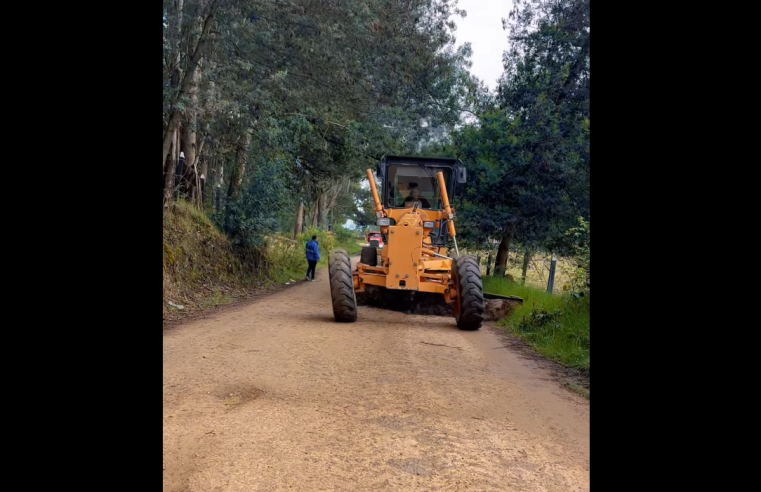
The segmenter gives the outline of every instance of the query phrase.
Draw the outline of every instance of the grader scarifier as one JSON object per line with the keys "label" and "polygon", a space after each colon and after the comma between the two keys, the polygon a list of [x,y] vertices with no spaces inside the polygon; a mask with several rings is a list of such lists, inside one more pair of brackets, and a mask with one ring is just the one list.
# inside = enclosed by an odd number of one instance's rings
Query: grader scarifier
{"label": "grader scarifier", "polygon": [[[385,156],[377,166],[377,175],[381,180],[381,193],[378,192],[372,171],[368,168],[367,175],[374,201],[377,224],[383,236],[384,247],[379,249],[371,245],[363,248],[357,266],[352,270],[350,257],[345,250],[332,250],[329,255],[329,270],[331,294],[335,320],[339,322],[354,322],[358,316],[357,297],[384,297],[392,303],[408,302],[414,305],[432,297],[440,304],[450,306],[458,327],[462,330],[477,330],[483,325],[485,302],[480,267],[472,257],[460,255],[457,247],[454,214],[449,200],[454,194],[455,183],[464,183],[466,179],[465,168],[458,159]],[[451,241],[454,248],[454,255],[446,248]]]}

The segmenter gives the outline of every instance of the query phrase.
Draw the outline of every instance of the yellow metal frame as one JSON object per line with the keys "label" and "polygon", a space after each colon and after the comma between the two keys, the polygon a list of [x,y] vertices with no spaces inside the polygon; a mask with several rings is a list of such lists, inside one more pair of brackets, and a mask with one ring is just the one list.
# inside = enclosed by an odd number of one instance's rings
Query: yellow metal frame
{"label": "yellow metal frame", "polygon": [[443,295],[446,302],[451,303],[457,299],[457,290],[452,277],[452,260],[434,256],[437,255],[447,256],[447,248],[433,246],[430,235],[431,229],[423,228],[423,222],[433,221],[435,229],[439,229],[441,220],[448,218],[448,230],[450,237],[455,237],[453,214],[448,198],[443,173],[439,172],[437,174],[444,210],[423,210],[414,208],[400,209],[386,209],[382,206],[371,170],[367,169],[367,175],[373,197],[376,216],[392,218],[396,225],[380,227],[382,233],[388,237],[388,243],[381,251],[382,264],[375,267],[359,264],[353,275],[355,292],[364,292],[366,284],[397,290],[406,290],[435,293]]}

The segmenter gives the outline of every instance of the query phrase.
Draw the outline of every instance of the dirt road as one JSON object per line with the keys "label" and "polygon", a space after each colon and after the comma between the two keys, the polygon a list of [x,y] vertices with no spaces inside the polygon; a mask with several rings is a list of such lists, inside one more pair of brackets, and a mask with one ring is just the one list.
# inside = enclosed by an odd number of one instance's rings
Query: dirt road
{"label": "dirt road", "polygon": [[322,269],[316,282],[299,285],[251,304],[167,330],[163,337],[163,478],[164,491],[409,491],[438,490],[461,491],[589,491],[589,402],[561,388],[541,366],[508,348],[488,326],[477,332],[460,332],[451,318],[415,316],[361,306],[357,323],[339,324],[333,321],[326,269]]}

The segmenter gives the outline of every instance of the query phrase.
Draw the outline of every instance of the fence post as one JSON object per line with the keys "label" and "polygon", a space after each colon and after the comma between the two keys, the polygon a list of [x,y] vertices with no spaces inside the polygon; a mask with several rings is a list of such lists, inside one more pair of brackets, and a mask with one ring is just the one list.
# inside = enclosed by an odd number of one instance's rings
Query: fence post
{"label": "fence post", "polygon": [[492,255],[491,251],[489,251],[487,259],[486,276],[490,276],[491,264]]}
{"label": "fence post", "polygon": [[549,275],[547,291],[548,293],[552,293],[554,284],[554,278],[556,266],[556,261],[557,261],[554,254],[553,253],[551,260],[550,270]]}
{"label": "fence post", "polygon": [[530,254],[528,249],[527,248],[524,252],[524,256],[522,270],[522,276],[521,285],[525,285],[530,258]]}

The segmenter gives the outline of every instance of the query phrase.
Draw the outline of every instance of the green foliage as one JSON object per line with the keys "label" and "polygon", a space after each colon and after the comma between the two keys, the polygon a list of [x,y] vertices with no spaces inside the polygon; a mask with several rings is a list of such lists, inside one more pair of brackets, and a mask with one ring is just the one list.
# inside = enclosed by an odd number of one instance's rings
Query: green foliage
{"label": "green foliage", "polygon": [[[448,0],[339,0],[330,2],[298,0],[285,4],[274,2],[208,2],[204,0],[185,0],[182,13],[177,11],[178,3],[164,3],[164,132],[173,112],[180,111],[184,128],[194,128],[205,143],[201,159],[210,163],[210,176],[223,183],[224,213],[218,212],[215,220],[238,245],[262,245],[264,236],[292,224],[300,200],[320,228],[351,220],[367,222],[367,195],[356,186],[368,167],[372,167],[384,153],[410,153],[422,143],[440,140],[460,122],[460,110],[467,107],[476,84],[468,72],[470,47],[454,48],[452,15],[465,15]],[[193,71],[192,55],[198,46],[204,47],[197,88],[197,103],[180,87],[183,77]],[[247,148],[240,148],[244,133],[253,135]],[[201,28],[210,18],[214,27],[206,35]],[[237,176],[245,164],[245,176]]]}
{"label": "green foliage", "polygon": [[590,312],[589,295],[579,299],[569,295],[560,296],[553,295],[541,290],[513,283],[504,278],[492,277],[484,277],[484,290],[495,294],[519,296],[523,298],[524,304],[516,309],[508,318],[501,320],[499,324],[526,341],[538,352],[569,367],[589,373],[589,350]]}
{"label": "green foliage", "polygon": [[521,297],[524,301],[523,308],[530,305],[535,304],[541,305],[547,307],[548,309],[559,308],[562,302],[561,296],[548,293],[544,290],[515,283],[504,277],[484,276],[483,279],[484,291],[502,295]]}
{"label": "green foliage", "polygon": [[302,253],[305,259],[305,251],[306,243],[311,239],[313,235],[316,235],[321,259],[320,261],[322,262],[326,261],[330,251],[335,248],[336,241],[334,236],[330,233],[326,231],[314,228],[310,228],[298,237],[298,241],[302,246]]}
{"label": "green foliage", "polygon": [[577,266],[575,274],[572,278],[572,286],[574,294],[578,297],[585,296],[589,296],[590,290],[590,245],[589,241],[590,235],[590,222],[580,217],[578,218],[579,226],[571,228],[565,234],[571,238],[574,244],[575,259]]}
{"label": "green foliage", "polygon": [[355,234],[354,232],[344,227],[343,225],[338,224],[333,227],[333,231],[335,238],[336,243],[340,244],[344,244],[349,241],[350,241],[354,238]]}
{"label": "green foliage", "polygon": [[589,311],[588,306],[566,298],[561,310],[549,311],[540,306],[535,306],[523,313],[516,313],[517,319],[513,321],[508,321],[508,325],[523,338],[531,343],[540,353],[569,367],[589,372]]}
{"label": "green foliage", "polygon": [[[306,269],[303,245],[313,233],[318,235],[323,262],[335,244],[358,253],[355,237],[350,239],[340,225],[350,219],[360,228],[375,223],[370,193],[358,186],[366,168],[372,168],[383,154],[434,154],[460,157],[468,167],[469,182],[458,190],[456,201],[458,235],[465,244],[483,247],[485,240],[509,233],[523,247],[575,253],[581,267],[575,293],[589,292],[589,0],[516,0],[507,26],[512,40],[497,95],[469,74],[471,46],[454,47],[452,16],[464,14],[449,0],[358,0],[269,2],[185,0],[183,12],[177,12],[177,2],[164,1],[163,59],[163,121],[166,136],[171,115],[180,113],[182,128],[195,130],[204,145],[198,166],[208,165],[207,191],[221,183],[222,202],[212,219],[241,251],[267,251],[268,270],[279,279]],[[287,230],[291,238],[299,203],[304,204],[304,223],[317,225],[293,241],[277,233]],[[198,80],[192,86],[197,98],[181,86],[183,77],[192,72],[195,48],[203,55]],[[585,232],[572,229],[579,216],[587,220]],[[467,112],[476,121],[465,125],[460,117]],[[214,197],[207,197],[206,209],[213,208]],[[323,232],[330,223],[336,237]],[[204,34],[204,22],[214,27]]]}
{"label": "green foliage", "polygon": [[463,187],[460,199],[456,202],[463,239],[476,244],[507,234],[527,248],[540,247],[563,254],[571,248],[564,231],[576,223],[577,216],[589,218],[589,0],[534,1],[516,0],[506,28],[511,36],[510,51],[505,54],[506,65],[496,96],[478,95],[478,123],[457,129],[445,150],[461,158],[468,168],[469,182]]}
{"label": "green foliage", "polygon": [[268,271],[269,276],[281,284],[295,280],[300,280],[305,276],[307,265],[304,250],[304,245],[298,241],[281,236],[268,236],[267,241],[267,249]]}
{"label": "green foliage", "polygon": [[358,183],[352,196],[354,205],[353,212],[349,218],[354,222],[359,229],[363,229],[376,223],[376,217],[374,211],[374,202],[368,185],[367,189],[361,188]]}
{"label": "green foliage", "polygon": [[335,242],[334,249],[344,249],[351,255],[360,253],[361,247],[359,244],[362,239],[357,237],[357,233],[338,224],[333,230],[335,238]]}
{"label": "green foliage", "polygon": [[262,246],[266,235],[276,232],[279,228],[280,223],[278,215],[274,211],[289,208],[290,202],[288,179],[289,175],[288,170],[289,164],[285,158],[272,158],[262,155],[254,155],[251,160],[253,164],[253,171],[247,175],[241,194],[228,200],[224,214],[216,214],[215,219],[235,244],[243,246]]}
{"label": "green foliage", "polygon": [[[258,248],[242,248],[232,245],[226,236],[199,210],[188,203],[180,201],[172,206],[164,217],[163,232],[163,285],[164,319],[172,319],[182,314],[227,302],[270,280],[263,258],[263,251]],[[186,307],[181,314],[168,306],[169,301]]]}
{"label": "green foliage", "polygon": [[344,242],[337,243],[336,247],[346,250],[350,254],[348,255],[360,254],[362,248],[359,243],[360,241],[356,239],[351,239],[353,240],[348,240]]}
{"label": "green foliage", "polygon": [[282,283],[302,279],[306,273],[307,265],[305,248],[312,235],[316,235],[320,253],[320,260],[317,266],[323,266],[327,264],[329,251],[335,248],[336,241],[333,235],[326,231],[314,228],[310,228],[295,240],[279,235],[267,236],[267,251],[269,270],[269,275]]}

